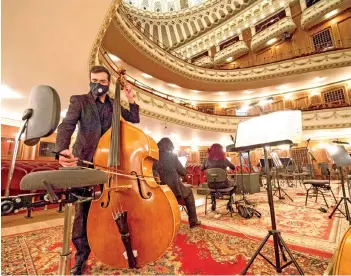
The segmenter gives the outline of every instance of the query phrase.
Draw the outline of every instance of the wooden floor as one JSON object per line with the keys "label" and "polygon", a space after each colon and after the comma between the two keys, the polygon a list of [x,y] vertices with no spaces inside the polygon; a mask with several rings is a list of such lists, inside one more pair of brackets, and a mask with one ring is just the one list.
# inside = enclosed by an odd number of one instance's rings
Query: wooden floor
{"label": "wooden floor", "polygon": [[63,225],[64,213],[58,213],[56,209],[49,209],[47,210],[39,210],[33,212],[33,218],[25,218],[26,213],[14,214],[15,215],[5,216],[1,217],[1,235],[3,236],[7,235],[11,235],[25,232]]}

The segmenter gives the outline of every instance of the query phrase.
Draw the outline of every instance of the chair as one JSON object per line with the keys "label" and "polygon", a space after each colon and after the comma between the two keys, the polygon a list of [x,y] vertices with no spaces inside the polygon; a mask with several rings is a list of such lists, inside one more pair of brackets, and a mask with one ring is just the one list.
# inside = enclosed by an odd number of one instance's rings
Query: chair
{"label": "chair", "polygon": [[46,166],[42,167],[37,167],[33,168],[30,172],[45,171],[58,170],[57,168]]}
{"label": "chair", "polygon": [[[16,195],[26,193],[30,192],[28,191],[24,191],[20,189],[20,181],[27,173],[26,169],[16,167],[15,166],[10,189],[10,195]],[[8,178],[9,167],[5,167],[1,169],[1,186],[2,194],[5,192]]]}
{"label": "chair", "polygon": [[[224,200],[228,200],[227,206],[228,214],[230,211],[231,215],[231,217],[234,210],[232,204],[233,204],[232,195],[234,194],[235,188],[236,187],[227,187],[229,188],[219,189],[217,188],[213,189],[209,188],[209,192],[206,196],[205,201],[205,214],[207,214],[207,200],[210,199],[212,200],[212,211],[215,211],[216,207],[216,200],[219,199]],[[207,169],[206,177],[207,179],[207,184],[220,184],[226,181],[228,181],[227,174],[225,170],[218,168]]]}
{"label": "chair", "polygon": [[328,209],[329,207],[329,206],[325,198],[324,193],[326,191],[330,191],[335,201],[336,204],[337,202],[336,198],[331,188],[330,181],[330,171],[328,168],[327,171],[329,179],[327,180],[304,180],[303,183],[304,185],[309,184],[312,186],[308,188],[306,193],[306,197],[305,206],[307,206],[307,202],[310,190],[313,190],[314,192],[315,193],[311,196],[316,198],[315,202],[317,202],[318,197],[318,193],[320,193],[322,196],[324,200],[327,207]]}

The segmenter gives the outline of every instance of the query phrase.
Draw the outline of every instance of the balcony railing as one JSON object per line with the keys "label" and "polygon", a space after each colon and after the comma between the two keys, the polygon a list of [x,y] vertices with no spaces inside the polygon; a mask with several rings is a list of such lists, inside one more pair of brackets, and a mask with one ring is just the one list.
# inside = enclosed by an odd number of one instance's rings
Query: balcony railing
{"label": "balcony railing", "polygon": [[249,52],[249,49],[244,41],[238,41],[231,45],[216,53],[214,57],[214,62],[216,63],[220,63],[226,61],[227,58],[231,57],[235,59]]}
{"label": "balcony railing", "polygon": [[[347,38],[340,40],[334,41],[334,45],[332,48],[328,48],[321,51],[320,48],[323,48],[323,45],[294,49],[294,50],[275,53],[271,55],[263,57],[246,58],[242,61],[236,61],[233,63],[222,65],[214,65],[213,69],[220,70],[230,70],[247,68],[277,62],[295,58],[303,57],[316,54],[323,52],[351,48],[351,35]],[[144,37],[153,43],[154,43],[173,56],[181,60],[185,63],[190,65],[194,65],[194,63],[190,63],[186,58],[174,51],[169,50],[169,48],[160,41],[152,37],[153,36],[146,31],[145,30]],[[117,10],[122,14],[123,18],[127,19],[128,23],[143,31],[143,28],[135,23],[131,18],[131,15],[126,14],[123,8]],[[203,67],[208,67],[207,65]]]}
{"label": "balcony railing", "polygon": [[[296,29],[296,25],[294,22],[291,17],[284,17],[260,32],[256,34],[252,37],[251,43],[251,47],[252,51],[256,52],[266,47],[270,42],[270,46],[275,41],[277,41],[281,39],[285,37],[283,36],[289,35]],[[271,40],[275,40],[272,42],[271,44]]]}
{"label": "balcony railing", "polygon": [[[222,116],[226,116],[233,117],[232,113],[233,107],[227,108],[229,112],[226,114],[223,110],[227,109],[223,108],[221,112],[216,112],[216,108],[207,108],[211,103],[208,101],[196,101],[178,97],[172,96],[162,92],[158,91],[147,85],[139,81],[132,77],[127,74],[129,83],[142,91],[173,103],[184,107],[193,110],[207,114]],[[313,104],[311,103],[299,109],[299,105],[290,106],[288,109],[293,109],[307,111],[328,109],[335,108],[346,107],[351,106],[351,104],[343,102],[335,102],[331,103],[323,103]],[[111,59],[106,51],[100,48],[100,53],[103,60],[114,72],[114,75],[118,75],[116,66]],[[272,104],[267,104],[261,113],[264,113],[276,111]],[[234,103],[238,104],[244,102],[237,100],[235,101],[228,101],[227,104]],[[241,116],[249,117],[252,116],[256,116],[260,114],[256,114],[246,115],[246,113]],[[220,104],[222,102],[212,102],[213,106]],[[271,95],[272,97],[277,96],[281,96],[280,93],[275,95]],[[235,116],[240,118],[240,113]],[[202,106],[201,105],[206,103],[206,106]],[[201,106],[196,106],[196,104],[200,104]],[[282,108],[277,110],[283,110]],[[207,109],[210,112],[206,112]],[[296,93],[299,91],[295,91]],[[238,109],[240,108],[236,107]]]}
{"label": "balcony railing", "polygon": [[263,65],[301,57],[306,57],[311,55],[343,49],[351,48],[351,34],[350,37],[342,40],[337,40],[332,42],[327,42],[320,44],[315,45],[311,47],[299,48],[294,50],[281,52],[277,52],[271,55],[266,56],[247,59],[240,61],[235,61],[234,63],[218,66],[213,69],[225,70],[229,70],[246,68]]}

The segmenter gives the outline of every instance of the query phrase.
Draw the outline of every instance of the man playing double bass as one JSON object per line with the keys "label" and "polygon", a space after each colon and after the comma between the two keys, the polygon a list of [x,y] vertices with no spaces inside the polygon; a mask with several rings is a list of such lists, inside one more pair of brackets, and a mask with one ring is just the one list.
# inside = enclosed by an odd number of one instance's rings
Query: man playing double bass
{"label": "man playing double bass", "polygon": [[[63,154],[55,156],[63,167],[71,167],[77,165],[78,159],[92,162],[100,138],[111,126],[113,110],[113,101],[107,94],[109,87],[111,76],[108,70],[102,66],[93,66],[90,71],[90,93],[81,95],[75,95],[71,97],[69,107],[66,116],[58,128],[56,143],[56,152]],[[86,229],[88,214],[91,202],[87,202],[77,203],[75,207],[75,214],[72,231],[72,241],[77,251],[75,255],[75,265],[70,272],[74,275],[81,275],[83,271],[85,263],[89,256],[91,250],[88,241]],[[139,114],[139,106],[135,103],[130,86],[126,86],[124,91],[129,103],[130,111],[121,107],[121,113],[123,118],[127,121],[134,123],[139,123],[140,119]],[[69,149],[72,135],[76,128],[78,122],[78,133],[73,148],[73,153]],[[82,189],[81,196],[91,196],[91,192],[87,189]]]}

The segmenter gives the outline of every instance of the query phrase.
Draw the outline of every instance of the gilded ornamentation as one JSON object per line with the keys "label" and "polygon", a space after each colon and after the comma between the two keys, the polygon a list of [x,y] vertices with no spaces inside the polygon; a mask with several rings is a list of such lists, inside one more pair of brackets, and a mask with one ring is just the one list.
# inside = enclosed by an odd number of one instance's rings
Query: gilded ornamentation
{"label": "gilded ornamentation", "polygon": [[214,62],[216,63],[220,63],[225,61],[228,57],[232,57],[235,59],[240,57],[243,55],[244,55],[249,52],[249,49],[244,41],[239,41],[231,45],[216,53],[214,57]]}
{"label": "gilded ornamentation", "polygon": [[322,0],[308,8],[302,12],[301,21],[301,25],[304,29],[308,29],[325,20],[325,16],[327,13],[332,11],[338,8],[338,12],[341,12],[346,9],[350,7],[350,1],[348,0]]}
{"label": "gilded ornamentation", "polygon": [[258,51],[266,46],[268,41],[284,35],[284,33],[292,33],[296,28],[296,26],[291,17],[285,17],[274,24],[270,26],[266,29],[254,35],[251,42],[251,49],[254,51]]}
{"label": "gilded ornamentation", "polygon": [[267,64],[254,68],[227,70],[216,70],[198,67],[194,65],[187,63],[182,60],[177,58],[153,44],[146,41],[136,28],[127,24],[119,12],[113,21],[114,26],[119,29],[125,38],[139,50],[150,58],[155,62],[167,68],[172,71],[192,79],[208,82],[224,82],[229,83],[246,82],[256,80],[268,79],[276,77],[309,72],[319,70],[351,65],[351,49],[345,49],[308,56],[280,62],[277,64]]}
{"label": "gilded ornamentation", "polygon": [[99,64],[98,54],[99,50],[100,45],[101,47],[102,40],[104,36],[106,31],[110,24],[113,17],[115,16],[117,9],[121,2],[121,0],[113,0],[105,16],[104,20],[96,37],[93,44],[88,61],[88,68],[90,68],[95,65]]}

